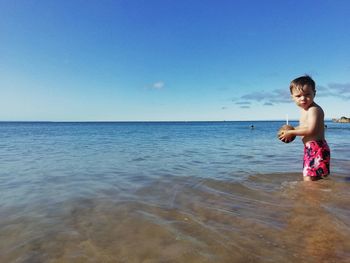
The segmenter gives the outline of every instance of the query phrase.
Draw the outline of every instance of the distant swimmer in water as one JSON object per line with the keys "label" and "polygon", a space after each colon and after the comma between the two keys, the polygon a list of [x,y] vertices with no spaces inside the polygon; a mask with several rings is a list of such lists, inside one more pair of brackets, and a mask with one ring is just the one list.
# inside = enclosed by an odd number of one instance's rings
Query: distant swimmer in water
{"label": "distant swimmer in water", "polygon": [[251,125],[250,128],[253,129],[255,128],[254,125]]}

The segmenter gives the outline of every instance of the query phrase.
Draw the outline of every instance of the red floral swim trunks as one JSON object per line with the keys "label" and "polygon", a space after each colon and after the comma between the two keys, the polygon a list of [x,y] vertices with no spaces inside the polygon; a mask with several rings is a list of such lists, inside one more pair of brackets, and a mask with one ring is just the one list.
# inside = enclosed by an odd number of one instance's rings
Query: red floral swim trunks
{"label": "red floral swim trunks", "polygon": [[305,144],[304,149],[303,175],[304,176],[309,176],[313,177],[318,178],[326,177],[329,173],[330,167],[330,150],[328,144],[324,139],[319,141],[310,141]]}

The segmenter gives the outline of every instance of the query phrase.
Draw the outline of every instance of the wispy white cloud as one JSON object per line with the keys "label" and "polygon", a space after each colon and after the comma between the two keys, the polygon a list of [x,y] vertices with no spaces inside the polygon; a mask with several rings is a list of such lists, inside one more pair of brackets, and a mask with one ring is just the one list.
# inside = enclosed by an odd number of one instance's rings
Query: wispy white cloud
{"label": "wispy white cloud", "polygon": [[152,89],[156,89],[159,90],[164,88],[165,87],[165,83],[163,81],[159,81],[152,84]]}

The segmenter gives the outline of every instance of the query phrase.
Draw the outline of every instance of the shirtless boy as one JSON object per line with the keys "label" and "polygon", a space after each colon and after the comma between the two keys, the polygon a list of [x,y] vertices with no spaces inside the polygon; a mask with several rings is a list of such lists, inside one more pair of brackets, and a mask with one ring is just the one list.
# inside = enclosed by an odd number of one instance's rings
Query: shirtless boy
{"label": "shirtless boy", "polygon": [[304,181],[314,181],[328,176],[330,165],[330,150],[325,138],[324,117],[324,113],[321,107],[313,101],[316,93],[315,84],[314,80],[309,76],[306,75],[295,79],[291,82],[290,87],[291,96],[293,100],[300,109],[301,115],[298,128],[296,126],[294,130],[288,130],[281,133],[279,139],[283,141],[289,141],[294,136],[301,136],[304,144],[304,151],[303,174]]}

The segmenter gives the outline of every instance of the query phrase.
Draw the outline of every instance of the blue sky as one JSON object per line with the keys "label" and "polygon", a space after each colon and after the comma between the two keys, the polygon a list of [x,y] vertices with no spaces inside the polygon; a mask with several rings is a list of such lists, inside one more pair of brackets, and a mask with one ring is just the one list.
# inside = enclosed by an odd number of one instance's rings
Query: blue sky
{"label": "blue sky", "polygon": [[24,120],[77,121],[151,121],[208,120],[269,120],[284,119],[287,113],[291,119],[298,119],[299,111],[289,98],[289,81],[306,73],[311,75],[317,83],[316,101],[323,107],[327,118],[350,116],[350,33],[350,1],[268,1],[160,0],[68,1],[0,0],[0,121]]}

